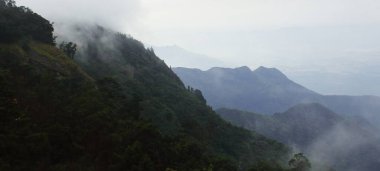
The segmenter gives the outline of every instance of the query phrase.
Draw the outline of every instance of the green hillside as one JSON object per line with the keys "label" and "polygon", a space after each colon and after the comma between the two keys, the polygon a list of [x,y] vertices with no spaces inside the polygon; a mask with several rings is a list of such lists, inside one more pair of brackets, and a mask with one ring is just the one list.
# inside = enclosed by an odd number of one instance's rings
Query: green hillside
{"label": "green hillside", "polygon": [[[6,40],[2,39],[0,46],[0,111],[0,170],[171,170],[246,170],[257,165],[261,161],[268,163],[281,163],[287,159],[288,150],[284,145],[247,130],[233,126],[222,120],[205,102],[200,91],[186,88],[176,75],[155,55],[153,50],[145,48],[142,43],[128,36],[110,31],[101,27],[77,28],[79,50],[73,60],[52,44],[54,39],[50,27],[45,28],[51,32],[40,32],[51,41],[45,42],[34,36],[34,31],[27,28]],[[33,15],[41,22],[43,18],[28,10],[21,10],[9,1],[0,0],[2,10],[0,14],[3,22],[18,22],[16,17],[5,17],[16,15],[26,16]],[[10,35],[1,29],[2,34]],[[13,26],[19,29],[19,24]]]}

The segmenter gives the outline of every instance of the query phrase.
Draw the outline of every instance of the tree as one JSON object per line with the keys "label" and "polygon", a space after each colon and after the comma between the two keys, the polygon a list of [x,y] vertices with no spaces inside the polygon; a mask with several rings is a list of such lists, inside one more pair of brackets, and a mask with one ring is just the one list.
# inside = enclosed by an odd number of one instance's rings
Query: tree
{"label": "tree", "polygon": [[292,166],[292,170],[297,171],[307,171],[311,169],[311,165],[309,161],[303,154],[304,153],[296,153],[298,154],[294,154],[293,158],[288,162],[288,164],[291,168]]}
{"label": "tree", "polygon": [[63,41],[59,46],[60,49],[68,56],[73,59],[75,55],[77,49],[77,45],[75,43],[71,42],[69,42],[67,43]]}
{"label": "tree", "polygon": [[247,171],[286,171],[285,169],[281,167],[278,163],[271,161],[272,162],[268,161],[260,161],[256,164],[250,169]]}
{"label": "tree", "polygon": [[193,92],[197,98],[201,101],[203,102],[201,103],[206,103],[206,101],[201,91],[197,89],[195,90],[193,91],[195,92]]}
{"label": "tree", "polygon": [[0,0],[0,8],[11,7],[15,7],[15,1],[13,0]]}

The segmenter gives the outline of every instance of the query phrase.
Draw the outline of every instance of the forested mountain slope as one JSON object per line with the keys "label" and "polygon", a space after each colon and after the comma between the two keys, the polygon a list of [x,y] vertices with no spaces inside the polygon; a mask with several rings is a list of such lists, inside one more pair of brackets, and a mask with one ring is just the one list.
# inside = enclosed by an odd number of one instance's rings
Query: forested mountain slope
{"label": "forested mountain slope", "polygon": [[[98,26],[76,26],[71,36],[78,45],[78,51],[73,60],[54,46],[55,42],[52,32],[52,25],[46,20],[29,10],[15,6],[13,1],[0,1],[2,22],[11,23],[24,21],[25,17],[35,16],[49,27],[45,27],[34,20],[27,20],[43,29],[36,34],[34,27],[19,29],[18,25],[1,25],[0,34],[7,30],[7,35],[15,33],[13,37],[0,40],[0,114],[0,170],[164,170],[168,169],[181,170],[246,170],[261,161],[280,163],[284,161],[288,154],[288,149],[282,144],[241,128],[236,127],[224,121],[206,104],[200,91],[187,89],[179,79],[154,53],[152,49],[146,49],[142,43],[128,36],[110,31]],[[39,34],[43,37],[47,37],[46,42],[34,36]]]}

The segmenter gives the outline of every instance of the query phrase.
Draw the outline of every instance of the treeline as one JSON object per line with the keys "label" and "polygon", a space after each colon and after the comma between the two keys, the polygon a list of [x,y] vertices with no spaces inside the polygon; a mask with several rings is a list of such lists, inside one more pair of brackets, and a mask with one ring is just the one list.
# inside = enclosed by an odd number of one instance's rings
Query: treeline
{"label": "treeline", "polygon": [[54,29],[52,23],[45,19],[28,8],[23,6],[17,7],[14,0],[0,0],[0,42],[7,43],[16,41],[32,39],[38,41],[45,43],[55,45],[55,39],[53,35],[53,31]]}

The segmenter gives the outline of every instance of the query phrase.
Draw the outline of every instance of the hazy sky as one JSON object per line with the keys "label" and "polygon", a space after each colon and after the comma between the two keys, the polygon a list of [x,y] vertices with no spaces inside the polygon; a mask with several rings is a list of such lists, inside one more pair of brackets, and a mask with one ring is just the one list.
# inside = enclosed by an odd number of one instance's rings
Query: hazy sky
{"label": "hazy sky", "polygon": [[95,22],[112,28],[118,31],[128,33],[147,44],[158,46],[175,44],[188,50],[216,58],[224,62],[229,67],[245,65],[255,68],[260,65],[279,68],[292,79],[301,84],[318,92],[326,94],[353,94],[358,95],[365,94],[380,95],[380,50],[380,0],[374,0],[106,0],[17,0],[18,5],[25,5],[49,19],[57,23],[71,21],[78,21]]}

